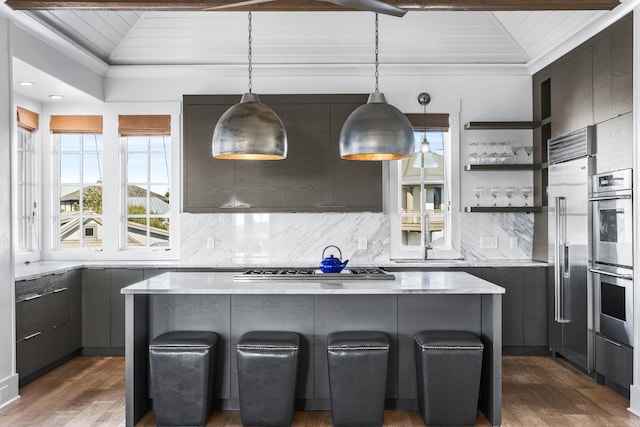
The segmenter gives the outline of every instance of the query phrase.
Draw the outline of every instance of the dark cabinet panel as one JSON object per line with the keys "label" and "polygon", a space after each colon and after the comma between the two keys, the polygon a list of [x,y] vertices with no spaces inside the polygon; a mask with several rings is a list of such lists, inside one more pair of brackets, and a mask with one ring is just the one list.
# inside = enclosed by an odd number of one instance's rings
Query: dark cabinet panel
{"label": "dark cabinet panel", "polygon": [[54,327],[62,324],[71,320],[73,307],[73,298],[71,289],[68,287],[63,287],[57,289],[46,295],[45,301],[47,316],[47,324]]}
{"label": "dark cabinet panel", "polygon": [[611,108],[612,116],[623,114],[632,111],[633,105],[633,25],[631,17],[617,23],[611,34]]}
{"label": "dark cabinet panel", "polygon": [[143,271],[143,279],[145,280],[158,275],[168,272],[174,272],[177,270],[174,268],[144,268]]}
{"label": "dark cabinet panel", "polygon": [[64,323],[54,326],[50,329],[46,335],[46,364],[56,362],[79,348],[73,346],[74,340],[75,329],[72,321],[70,320]]}
{"label": "dark cabinet panel", "polygon": [[484,268],[482,272],[482,278],[505,288],[505,293],[502,298],[503,328],[503,346],[524,346],[524,340],[523,299],[523,270],[519,268]]}
{"label": "dark cabinet panel", "polygon": [[238,101],[238,97],[193,95],[184,97],[184,180],[183,199],[185,212],[312,212],[335,211],[380,211],[382,207],[382,166],[380,162],[348,162],[340,159],[338,149],[339,134],[346,117],[356,108],[366,102],[366,95],[263,95],[260,100],[271,107],[281,118],[287,131],[288,141],[288,155],[284,161],[237,161],[213,159],[211,152],[211,141],[215,123],[227,109]]}
{"label": "dark cabinet panel", "polygon": [[382,211],[382,162],[352,161],[341,159],[339,149],[339,138],[342,127],[347,118],[358,106],[353,104],[339,104],[332,105],[330,122],[331,126],[330,150],[331,168],[331,196],[333,205],[338,209],[372,211]]}
{"label": "dark cabinet panel", "polygon": [[547,268],[536,267],[534,268],[523,268],[523,324],[524,329],[523,338],[523,346],[548,346],[547,329]]}
{"label": "dark cabinet panel", "polygon": [[82,285],[82,343],[83,347],[110,347],[111,328],[110,311],[110,270],[106,269],[97,269],[89,268],[83,270]]}
{"label": "dark cabinet panel", "polygon": [[552,84],[551,99],[552,125],[551,132],[554,136],[589,125],[593,124],[593,78],[592,65],[593,61],[592,48],[589,46],[573,52],[556,67],[552,72],[551,80]]}
{"label": "dark cabinet panel", "polygon": [[612,86],[611,65],[611,33],[606,33],[594,41],[593,48],[593,96],[594,122],[597,123],[610,118],[612,114],[612,108],[611,90]]}
{"label": "dark cabinet panel", "polygon": [[110,347],[124,348],[125,342],[125,302],[124,295],[120,294],[121,289],[129,285],[143,280],[143,269],[134,269],[125,268],[121,269],[111,269],[110,274]]}
{"label": "dark cabinet panel", "polygon": [[301,337],[298,363],[297,398],[314,399],[314,354],[313,350],[314,334],[313,317],[308,314],[313,312],[314,302],[314,295],[231,295],[231,375],[232,381],[231,398],[238,399],[237,361],[235,349],[240,338],[246,332],[258,330],[269,330],[297,332]]}
{"label": "dark cabinet panel", "polygon": [[397,299],[396,295],[316,295],[314,308],[315,328],[315,399],[330,399],[328,377],[327,354],[327,335],[332,332],[350,330],[380,331],[386,334],[390,342],[390,348],[386,392],[387,398],[395,398],[397,394],[397,348],[396,338],[397,334],[397,318],[398,314]]}

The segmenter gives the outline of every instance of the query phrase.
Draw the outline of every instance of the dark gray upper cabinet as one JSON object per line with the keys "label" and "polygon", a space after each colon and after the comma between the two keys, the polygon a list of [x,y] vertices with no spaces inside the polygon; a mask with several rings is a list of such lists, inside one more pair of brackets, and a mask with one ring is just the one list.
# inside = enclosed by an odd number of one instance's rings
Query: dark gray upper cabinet
{"label": "dark gray upper cabinet", "polygon": [[632,111],[633,59],[633,32],[632,17],[628,16],[615,24],[606,31],[596,37],[593,43],[593,88],[594,122],[598,123],[628,112]]}
{"label": "dark gray upper cabinet", "polygon": [[341,211],[382,211],[382,164],[378,162],[343,161],[339,155],[339,134],[345,120],[353,110],[367,101],[367,95],[261,95],[261,101],[271,107],[282,119],[288,134],[288,155],[284,161],[238,161],[213,159],[211,151],[211,143],[214,127],[221,115],[231,106],[239,101],[239,96],[185,95],[183,104],[184,130],[184,176],[183,203],[185,212],[201,213],[210,212],[318,212]]}
{"label": "dark gray upper cabinet", "polygon": [[593,73],[592,66],[593,62],[592,47],[588,46],[572,52],[564,59],[560,63],[552,72],[551,77],[552,86],[551,97],[551,105],[552,119],[551,136],[559,135],[569,131],[593,124]]}

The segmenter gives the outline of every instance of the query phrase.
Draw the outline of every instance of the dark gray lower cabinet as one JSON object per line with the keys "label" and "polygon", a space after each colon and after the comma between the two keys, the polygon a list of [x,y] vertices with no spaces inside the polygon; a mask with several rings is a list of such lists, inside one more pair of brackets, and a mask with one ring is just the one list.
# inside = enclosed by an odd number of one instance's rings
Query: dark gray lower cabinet
{"label": "dark gray lower cabinet", "polygon": [[120,294],[121,289],[132,284],[143,280],[143,269],[127,268],[125,269],[111,269],[110,276],[110,348],[122,348],[122,355],[124,355],[125,329],[125,308],[124,295]]}
{"label": "dark gray lower cabinet", "polygon": [[43,277],[30,281],[16,281],[16,369],[20,377],[20,384],[24,385],[55,366],[81,348],[82,303],[81,270],[73,270]]}
{"label": "dark gray lower cabinet", "polygon": [[110,270],[103,268],[83,268],[82,285],[82,342],[84,354],[92,354],[94,348],[106,348],[110,347],[111,332],[110,285]]}

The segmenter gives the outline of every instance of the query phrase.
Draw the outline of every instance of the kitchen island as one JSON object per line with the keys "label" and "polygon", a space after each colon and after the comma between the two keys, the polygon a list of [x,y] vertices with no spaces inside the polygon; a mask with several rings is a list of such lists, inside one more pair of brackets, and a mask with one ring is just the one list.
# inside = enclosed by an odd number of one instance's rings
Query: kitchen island
{"label": "kitchen island", "polygon": [[479,408],[493,425],[501,424],[501,377],[502,325],[501,300],[504,288],[463,272],[394,272],[395,280],[324,280],[317,278],[297,281],[268,279],[247,281],[234,280],[236,273],[214,272],[170,272],[131,285],[121,291],[125,295],[126,423],[132,427],[150,408],[148,380],[148,344],[156,336],[170,330],[210,330],[219,334],[222,340],[218,355],[215,392],[216,406],[225,409],[238,409],[237,367],[234,349],[240,336],[250,330],[287,330],[300,333],[302,340],[297,390],[297,408],[311,410],[326,410],[330,409],[326,354],[326,335],[341,330],[378,330],[386,333],[391,343],[386,393],[388,408],[417,409],[417,397],[413,348],[413,335],[420,330],[431,329],[464,330],[473,332],[482,338],[485,346]]}

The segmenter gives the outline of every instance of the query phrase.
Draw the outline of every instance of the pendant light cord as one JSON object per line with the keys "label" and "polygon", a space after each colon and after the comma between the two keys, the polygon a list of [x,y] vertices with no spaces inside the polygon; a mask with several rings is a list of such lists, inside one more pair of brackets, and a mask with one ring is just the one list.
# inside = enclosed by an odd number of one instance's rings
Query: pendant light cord
{"label": "pendant light cord", "polygon": [[252,94],[252,14],[250,11],[248,14],[248,78],[249,76],[248,83],[248,92]]}
{"label": "pendant light cord", "polygon": [[375,92],[378,93],[379,91],[379,84],[378,82],[379,78],[379,74],[378,69],[379,63],[378,56],[379,50],[378,46],[379,42],[379,29],[378,31],[379,24],[378,19],[378,14],[376,11],[375,16]]}

